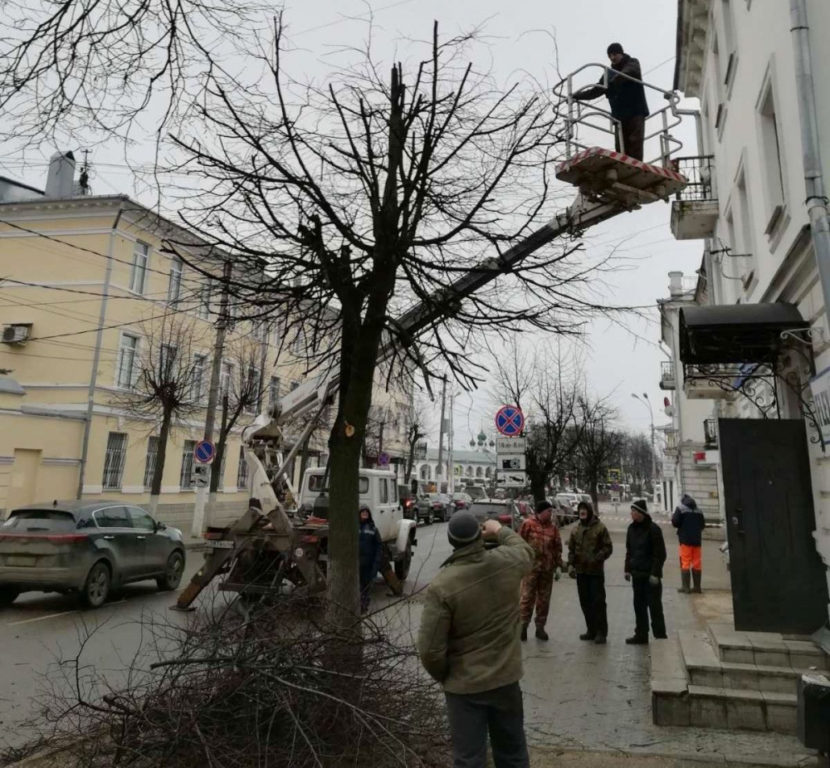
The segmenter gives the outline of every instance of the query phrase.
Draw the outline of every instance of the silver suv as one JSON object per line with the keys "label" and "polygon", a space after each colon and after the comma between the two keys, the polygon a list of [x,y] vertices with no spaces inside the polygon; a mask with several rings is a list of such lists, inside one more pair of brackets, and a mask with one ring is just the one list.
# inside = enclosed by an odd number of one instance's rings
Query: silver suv
{"label": "silver suv", "polygon": [[21,592],[32,591],[78,593],[86,606],[98,607],[104,603],[113,588],[131,582],[154,579],[161,590],[173,590],[179,586],[185,564],[185,549],[181,531],[156,521],[140,507],[113,501],[57,501],[50,504],[37,504],[13,510],[0,528],[0,606],[11,604]]}

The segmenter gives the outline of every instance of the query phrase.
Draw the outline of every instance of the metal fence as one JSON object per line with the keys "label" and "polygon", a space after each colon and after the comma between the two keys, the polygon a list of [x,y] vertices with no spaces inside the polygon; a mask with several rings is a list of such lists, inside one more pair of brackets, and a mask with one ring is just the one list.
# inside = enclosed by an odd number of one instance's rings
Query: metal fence
{"label": "metal fence", "polygon": [[713,184],[714,168],[714,155],[709,155],[699,156],[679,157],[674,159],[676,169],[688,179],[688,184],[674,195],[677,200],[699,201],[716,200]]}

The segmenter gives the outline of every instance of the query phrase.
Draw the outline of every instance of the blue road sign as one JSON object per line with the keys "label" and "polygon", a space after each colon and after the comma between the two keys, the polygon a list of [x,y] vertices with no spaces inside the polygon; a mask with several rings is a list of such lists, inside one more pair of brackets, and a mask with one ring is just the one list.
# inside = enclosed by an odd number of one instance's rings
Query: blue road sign
{"label": "blue road sign", "polygon": [[520,436],[524,426],[524,417],[522,411],[516,406],[505,405],[500,408],[495,417],[495,426],[500,433],[508,437]]}
{"label": "blue road sign", "polygon": [[382,467],[388,466],[390,461],[390,457],[387,453],[383,452],[378,456],[378,465]]}
{"label": "blue road sign", "polygon": [[215,446],[213,442],[206,440],[202,440],[197,443],[194,449],[194,457],[195,461],[201,464],[208,464],[212,462],[215,456]]}

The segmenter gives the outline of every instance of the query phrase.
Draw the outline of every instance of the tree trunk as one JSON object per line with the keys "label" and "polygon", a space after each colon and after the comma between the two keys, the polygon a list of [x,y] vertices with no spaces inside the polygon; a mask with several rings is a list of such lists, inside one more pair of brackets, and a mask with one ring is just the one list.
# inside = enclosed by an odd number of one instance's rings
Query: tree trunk
{"label": "tree trunk", "polygon": [[226,393],[222,400],[222,408],[219,438],[216,444],[215,456],[213,463],[213,470],[211,473],[209,490],[210,494],[216,494],[218,490],[224,456],[229,429],[227,425],[228,415],[228,397]]}
{"label": "tree trunk", "polygon": [[172,410],[165,408],[162,412],[162,421],[160,427],[158,439],[155,465],[151,482],[150,499],[150,505],[151,515],[155,516],[158,506],[166,457],[167,444],[169,436],[172,418]]}

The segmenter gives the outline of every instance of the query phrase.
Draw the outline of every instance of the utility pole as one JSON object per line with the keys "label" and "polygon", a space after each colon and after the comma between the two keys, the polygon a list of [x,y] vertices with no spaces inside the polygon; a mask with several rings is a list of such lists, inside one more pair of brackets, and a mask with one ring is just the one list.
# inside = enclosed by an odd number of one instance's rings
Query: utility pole
{"label": "utility pole", "polygon": [[444,474],[443,457],[443,447],[444,427],[446,400],[446,376],[444,376],[442,385],[441,406],[439,429],[439,442],[437,466],[438,483],[437,488],[438,492],[441,492],[440,478]]}
{"label": "utility pole", "polygon": [[455,487],[455,478],[453,452],[454,430],[454,393],[451,391],[450,398],[449,423],[448,440],[448,492],[452,497]]}
{"label": "utility pole", "polygon": [[650,418],[651,440],[650,439],[651,447],[652,483],[652,501],[654,501],[656,494],[657,471],[656,466],[655,439],[655,431],[654,426],[653,411],[651,403],[646,392],[642,396],[632,393],[632,397],[645,404],[648,409]]}
{"label": "utility pole", "polygon": [[[223,269],[221,301],[213,353],[213,358],[203,440],[212,441],[215,421],[215,414],[218,402],[221,371],[229,311],[229,285],[232,273],[232,265],[230,261],[225,261]],[[195,537],[201,537],[205,524],[205,508],[208,498],[212,469],[212,465],[208,465],[206,485],[197,489],[191,533]],[[215,502],[215,494],[210,494],[210,508]],[[226,460],[227,446],[222,460]]]}

